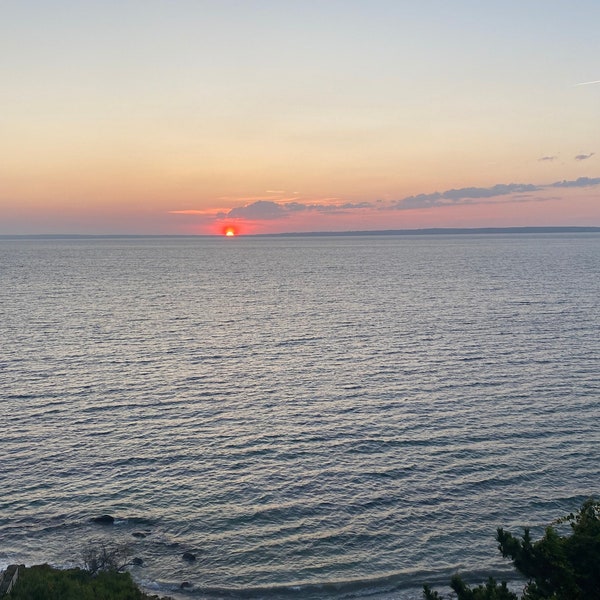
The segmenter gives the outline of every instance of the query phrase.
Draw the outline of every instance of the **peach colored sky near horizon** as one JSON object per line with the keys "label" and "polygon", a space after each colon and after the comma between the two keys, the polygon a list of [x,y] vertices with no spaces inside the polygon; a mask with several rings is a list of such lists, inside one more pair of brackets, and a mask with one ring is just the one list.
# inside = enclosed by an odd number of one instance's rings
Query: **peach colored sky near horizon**
{"label": "peach colored sky near horizon", "polygon": [[600,46],[600,4],[594,0],[572,4],[563,0],[491,3],[433,0],[407,1],[176,0],[72,1],[6,0],[0,25],[0,66],[4,77],[0,97],[0,234],[73,233],[189,234],[220,233],[230,224],[242,233],[451,227],[600,225]]}

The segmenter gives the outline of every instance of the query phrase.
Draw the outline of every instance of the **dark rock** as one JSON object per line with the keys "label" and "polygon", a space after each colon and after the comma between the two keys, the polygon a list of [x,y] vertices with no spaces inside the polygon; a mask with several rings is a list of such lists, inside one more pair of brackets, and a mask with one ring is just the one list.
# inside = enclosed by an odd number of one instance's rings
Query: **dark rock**
{"label": "dark rock", "polygon": [[136,557],[135,556],[132,560],[132,564],[136,566],[142,566],[144,562],[142,558]]}
{"label": "dark rock", "polygon": [[146,537],[146,534],[142,532],[136,532],[132,533],[132,536],[138,538],[142,539]]}
{"label": "dark rock", "polygon": [[188,589],[194,586],[193,585],[193,584],[187,581],[181,582],[180,589]]}
{"label": "dark rock", "polygon": [[114,520],[115,520],[113,516],[105,514],[97,517],[91,518],[94,523],[105,525],[110,525],[114,524]]}
{"label": "dark rock", "polygon": [[187,551],[183,553],[182,558],[187,561],[192,562],[196,560],[196,555],[190,552],[187,552]]}

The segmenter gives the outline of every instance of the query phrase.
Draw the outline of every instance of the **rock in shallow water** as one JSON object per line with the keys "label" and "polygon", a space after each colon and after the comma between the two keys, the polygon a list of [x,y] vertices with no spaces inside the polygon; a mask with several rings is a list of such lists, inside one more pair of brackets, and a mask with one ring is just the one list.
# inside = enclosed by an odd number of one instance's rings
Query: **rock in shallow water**
{"label": "rock in shallow water", "polygon": [[114,520],[115,520],[113,516],[106,514],[97,517],[93,517],[92,520],[95,523],[105,525],[110,525],[114,524]]}

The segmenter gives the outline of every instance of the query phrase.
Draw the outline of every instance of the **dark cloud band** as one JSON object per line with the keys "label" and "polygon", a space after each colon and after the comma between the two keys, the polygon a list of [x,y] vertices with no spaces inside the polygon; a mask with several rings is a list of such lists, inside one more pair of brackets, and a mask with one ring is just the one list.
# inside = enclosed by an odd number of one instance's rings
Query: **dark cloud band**
{"label": "dark cloud band", "polygon": [[[600,178],[581,177],[575,180],[558,181],[550,184],[525,184],[521,183],[499,184],[489,187],[468,187],[424,194],[409,196],[399,200],[387,203],[381,201],[337,204],[327,203],[278,202],[271,200],[258,200],[243,206],[213,214],[213,218],[222,219],[272,220],[283,219],[300,212],[312,212],[332,214],[341,214],[363,209],[388,210],[401,210],[422,209],[473,204],[495,198],[511,197],[501,201],[510,202],[524,202],[549,199],[532,196],[533,193],[553,188],[582,188],[600,185]],[[197,214],[203,211],[185,210],[170,212],[182,214]]]}

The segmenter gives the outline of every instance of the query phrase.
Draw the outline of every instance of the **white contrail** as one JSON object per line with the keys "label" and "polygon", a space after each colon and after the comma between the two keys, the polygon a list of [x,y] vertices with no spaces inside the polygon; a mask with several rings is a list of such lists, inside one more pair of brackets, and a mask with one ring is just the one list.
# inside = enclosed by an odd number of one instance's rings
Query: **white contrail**
{"label": "white contrail", "polygon": [[596,80],[596,81],[583,82],[581,83],[575,84],[576,86],[580,86],[596,84],[600,84],[600,80]]}

